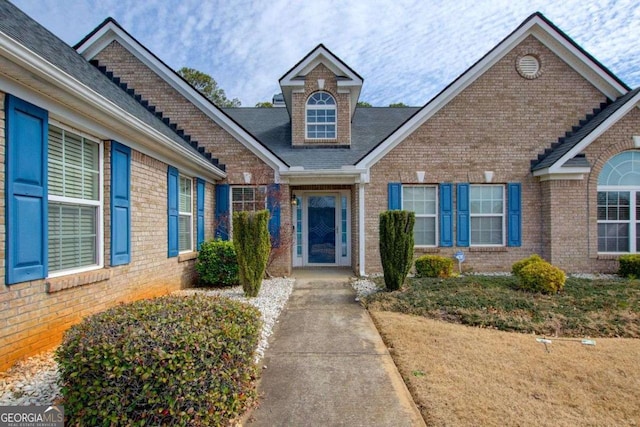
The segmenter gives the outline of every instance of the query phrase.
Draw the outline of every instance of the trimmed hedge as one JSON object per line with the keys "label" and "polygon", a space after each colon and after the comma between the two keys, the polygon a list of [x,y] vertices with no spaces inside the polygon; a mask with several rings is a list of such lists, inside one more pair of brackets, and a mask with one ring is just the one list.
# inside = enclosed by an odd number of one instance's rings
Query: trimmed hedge
{"label": "trimmed hedge", "polygon": [[533,254],[533,255],[515,262],[512,266],[512,274],[517,277],[519,277],[521,269],[525,267],[531,263],[544,261],[539,255],[535,254]]}
{"label": "trimmed hedge", "polygon": [[618,275],[625,277],[629,277],[640,278],[640,254],[627,254],[619,257],[619,266]]}
{"label": "trimmed hedge", "polygon": [[564,271],[543,260],[530,262],[520,269],[517,276],[519,280],[519,289],[530,292],[537,292],[549,294],[554,294],[561,290],[565,285],[566,277]]}
{"label": "trimmed hedge", "polygon": [[256,374],[253,358],[259,337],[261,325],[259,311],[252,306],[228,299],[197,295],[188,297],[170,296],[118,306],[87,318],[67,331],[54,357],[59,367],[60,379],[68,425],[157,425],[198,426],[226,424],[243,412],[256,395],[254,382]]}
{"label": "trimmed hedge", "polygon": [[239,271],[236,253],[233,243],[229,241],[217,240],[211,240],[202,243],[195,266],[201,284],[215,286],[234,286],[239,284]]}
{"label": "trimmed hedge", "polygon": [[238,259],[240,282],[246,297],[255,297],[258,295],[265,273],[271,249],[271,241],[268,229],[268,224],[270,215],[268,209],[255,212],[248,212],[242,211],[233,213],[233,242]]}
{"label": "trimmed hedge", "polygon": [[414,242],[413,228],[415,223],[415,212],[394,210],[382,212],[379,218],[379,244],[381,260],[386,288],[393,291],[399,289],[403,283],[411,267],[413,258]]}
{"label": "trimmed hedge", "polygon": [[451,277],[453,274],[454,263],[451,258],[435,255],[423,255],[415,260],[416,277],[445,278]]}

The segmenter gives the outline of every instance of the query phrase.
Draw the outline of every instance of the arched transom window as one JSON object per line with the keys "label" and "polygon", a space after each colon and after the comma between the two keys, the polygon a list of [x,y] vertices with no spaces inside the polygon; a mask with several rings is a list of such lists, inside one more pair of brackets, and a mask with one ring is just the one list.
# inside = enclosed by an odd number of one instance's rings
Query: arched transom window
{"label": "arched transom window", "polygon": [[640,251],[640,151],[626,151],[611,158],[604,166],[598,178],[598,194],[597,207],[598,229],[598,251],[610,253],[632,253]]}
{"label": "arched transom window", "polygon": [[306,139],[336,139],[336,103],[334,98],[329,94],[325,92],[316,92],[309,97],[306,106]]}

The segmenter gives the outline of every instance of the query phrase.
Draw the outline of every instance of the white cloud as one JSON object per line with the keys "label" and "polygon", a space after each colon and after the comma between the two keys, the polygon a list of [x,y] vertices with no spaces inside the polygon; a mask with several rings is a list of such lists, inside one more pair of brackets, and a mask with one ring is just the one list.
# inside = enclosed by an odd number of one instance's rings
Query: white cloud
{"label": "white cloud", "polygon": [[15,4],[68,43],[74,44],[108,16],[112,16],[129,32],[171,67],[190,66],[211,74],[230,97],[239,97],[245,107],[268,99],[279,90],[278,79],[317,44],[323,43],[365,79],[362,98],[376,105],[386,105],[395,101],[419,106],[425,103],[518,26],[530,14],[540,11],[630,86],[640,86],[640,4],[635,0],[584,1],[580,0],[515,2],[507,0],[470,1],[402,0],[348,1],[328,0],[300,3],[287,0],[240,0],[231,2],[222,0],[149,0],[142,2],[134,0],[67,0],[63,3],[58,0],[15,0]]}

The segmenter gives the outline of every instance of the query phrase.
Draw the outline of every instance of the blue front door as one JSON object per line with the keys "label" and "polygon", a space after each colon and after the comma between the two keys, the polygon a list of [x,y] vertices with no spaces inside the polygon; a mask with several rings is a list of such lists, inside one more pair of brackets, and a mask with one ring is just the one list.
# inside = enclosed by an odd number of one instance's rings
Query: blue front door
{"label": "blue front door", "polygon": [[308,263],[313,264],[336,264],[336,196],[326,195],[318,196],[308,196]]}

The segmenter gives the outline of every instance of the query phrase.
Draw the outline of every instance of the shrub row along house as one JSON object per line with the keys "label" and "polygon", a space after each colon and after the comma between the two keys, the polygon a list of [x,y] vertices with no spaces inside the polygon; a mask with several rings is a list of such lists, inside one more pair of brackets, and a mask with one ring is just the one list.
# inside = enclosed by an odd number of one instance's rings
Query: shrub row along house
{"label": "shrub row along house", "polygon": [[192,283],[198,244],[215,236],[229,238],[229,216],[235,211],[269,208],[272,215],[270,227],[277,257],[270,267],[271,274],[289,274],[294,267],[348,266],[361,275],[382,271],[378,249],[378,217],[386,209],[414,210],[416,254],[432,253],[449,256],[461,249],[466,255],[465,268],[477,271],[508,271],[512,263],[535,252],[567,271],[614,271],[619,254],[637,252],[640,244],[640,93],[630,88],[539,13],[535,13],[470,68],[421,108],[356,108],[364,79],[323,45],[318,45],[280,78],[284,108],[218,109],[113,20],[109,18],[72,49],[8,2],[0,0],[0,146],[2,150],[2,225],[4,284],[0,297],[0,368],[58,342],[63,331],[82,317],[120,302],[163,294]]}

